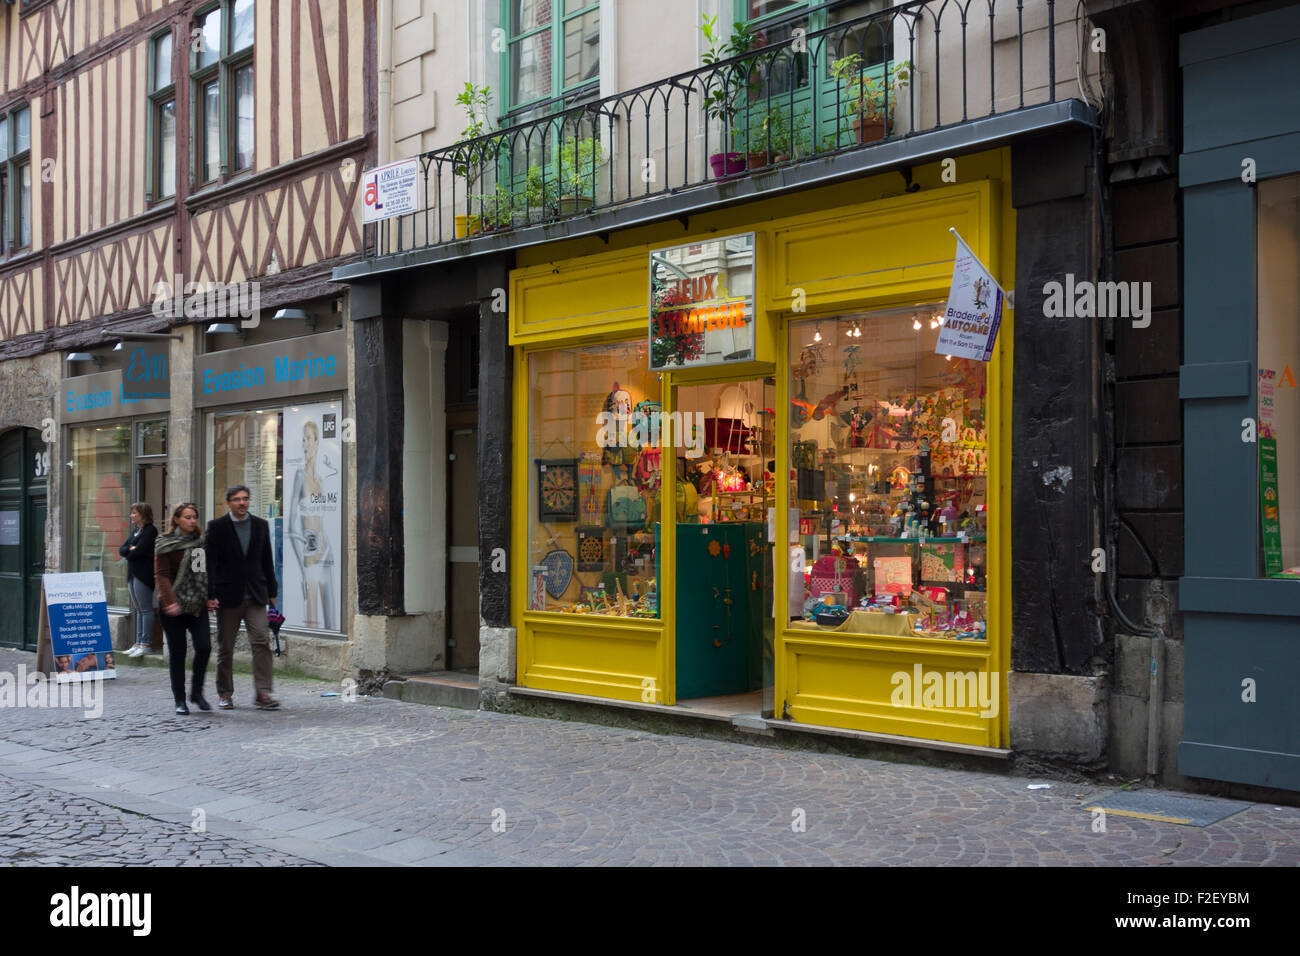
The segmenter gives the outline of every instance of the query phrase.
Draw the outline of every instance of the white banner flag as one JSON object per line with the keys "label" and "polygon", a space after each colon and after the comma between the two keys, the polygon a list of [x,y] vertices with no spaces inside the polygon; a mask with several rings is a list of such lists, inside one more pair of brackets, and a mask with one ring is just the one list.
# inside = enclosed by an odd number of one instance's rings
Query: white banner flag
{"label": "white banner flag", "polygon": [[1005,293],[955,230],[950,229],[958,241],[953,276],[943,322],[935,349],[936,353],[987,362],[991,359],[1006,297]]}

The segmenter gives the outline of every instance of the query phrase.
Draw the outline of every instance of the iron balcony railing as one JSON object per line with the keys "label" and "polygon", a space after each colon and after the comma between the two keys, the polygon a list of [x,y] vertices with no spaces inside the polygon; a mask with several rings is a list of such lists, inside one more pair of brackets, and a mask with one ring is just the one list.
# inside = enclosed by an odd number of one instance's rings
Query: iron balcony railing
{"label": "iron balcony railing", "polygon": [[[807,161],[1057,100],[1057,86],[1075,80],[1082,53],[1078,3],[1058,4],[1057,0],[914,0],[807,34],[788,23],[758,34],[735,56],[616,95],[556,108],[551,113],[418,156],[422,202],[416,211],[366,227],[366,256],[383,256],[470,240],[476,235],[559,221]],[[1058,65],[1058,32],[1070,59]],[[1058,20],[1058,5],[1068,8],[1069,19]]]}

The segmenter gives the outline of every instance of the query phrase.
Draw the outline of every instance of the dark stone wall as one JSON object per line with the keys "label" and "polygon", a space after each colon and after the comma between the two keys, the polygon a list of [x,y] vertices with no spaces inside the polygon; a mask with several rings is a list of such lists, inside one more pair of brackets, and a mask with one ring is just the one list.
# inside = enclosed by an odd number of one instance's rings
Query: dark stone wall
{"label": "dark stone wall", "polygon": [[1076,279],[1095,279],[1093,140],[1089,132],[1077,130],[1023,141],[1012,146],[1012,199],[1017,210],[1015,322],[1012,441],[1012,667],[1019,672],[1097,674],[1102,637],[1098,586],[1090,565],[1099,527],[1099,508],[1094,483],[1096,461],[1097,319],[1043,316],[1044,285],[1073,274]]}
{"label": "dark stone wall", "polygon": [[479,566],[480,616],[484,626],[510,627],[510,565],[503,571],[493,571],[493,552],[502,548],[510,561],[527,560],[526,555],[513,555],[510,550],[511,512],[513,357],[508,340],[508,318],[506,312],[493,310],[501,301],[495,290],[508,288],[508,265],[504,262],[482,264],[479,270],[479,376],[478,380]]}
{"label": "dark stone wall", "polygon": [[1179,397],[1179,369],[1182,354],[1181,259],[1179,194],[1174,176],[1167,176],[1111,187],[1115,279],[1152,283],[1153,304],[1150,328],[1132,328],[1132,321],[1117,321],[1108,348],[1113,352],[1116,485],[1118,599],[1126,615],[1136,623],[1166,627],[1167,636],[1182,638],[1181,616],[1151,605],[1153,581],[1160,580],[1165,601],[1176,607],[1179,578],[1183,572],[1182,406]]}
{"label": "dark stone wall", "polygon": [[403,512],[403,490],[402,477],[404,413],[402,385],[402,322],[400,317],[382,315],[353,322],[355,353],[355,391],[358,501],[357,554],[358,612],[369,615],[400,615],[404,613]]}

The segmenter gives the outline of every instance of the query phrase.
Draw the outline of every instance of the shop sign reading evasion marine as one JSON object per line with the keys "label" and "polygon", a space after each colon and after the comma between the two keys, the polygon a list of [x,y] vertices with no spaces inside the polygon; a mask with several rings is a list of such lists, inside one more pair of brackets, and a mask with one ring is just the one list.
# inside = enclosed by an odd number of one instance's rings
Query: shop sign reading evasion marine
{"label": "shop sign reading evasion marine", "polygon": [[283,341],[274,346],[252,346],[212,353],[198,358],[195,371],[195,402],[200,405],[231,400],[217,397],[225,393],[241,392],[251,399],[273,396],[303,395],[326,390],[344,388],[346,384],[345,333],[338,331]]}
{"label": "shop sign reading evasion marine", "polygon": [[755,355],[754,298],[754,232],[707,242],[699,242],[652,250],[650,254],[650,369],[657,371],[676,368],[704,367],[752,360]]}

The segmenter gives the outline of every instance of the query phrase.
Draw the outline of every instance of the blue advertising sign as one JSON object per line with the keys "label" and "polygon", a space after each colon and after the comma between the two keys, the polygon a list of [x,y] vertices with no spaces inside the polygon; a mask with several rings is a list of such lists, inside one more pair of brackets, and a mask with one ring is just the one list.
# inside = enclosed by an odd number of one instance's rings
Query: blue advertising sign
{"label": "blue advertising sign", "polygon": [[63,682],[116,677],[109,627],[105,589],[102,572],[43,574],[56,681]]}

